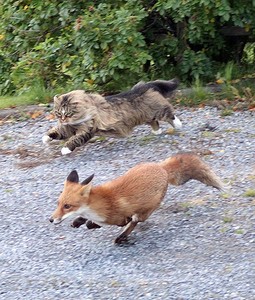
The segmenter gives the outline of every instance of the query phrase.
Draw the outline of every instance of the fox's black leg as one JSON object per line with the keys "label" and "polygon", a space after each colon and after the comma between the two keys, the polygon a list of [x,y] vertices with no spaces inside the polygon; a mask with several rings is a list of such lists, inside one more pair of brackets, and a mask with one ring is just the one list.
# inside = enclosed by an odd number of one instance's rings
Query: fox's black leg
{"label": "fox's black leg", "polygon": [[138,216],[133,214],[132,219],[125,227],[121,234],[115,239],[115,243],[118,244],[120,244],[124,242],[127,242],[127,238],[128,236],[133,230],[136,226],[139,221]]}
{"label": "fox's black leg", "polygon": [[79,217],[75,219],[71,225],[72,227],[77,228],[78,228],[82,225],[86,223],[87,219],[86,219],[82,217]]}
{"label": "fox's black leg", "polygon": [[92,221],[82,217],[79,217],[75,219],[71,225],[71,226],[75,228],[79,228],[81,225],[86,224],[86,225],[88,229],[100,228],[102,227],[97,224],[93,222]]}
{"label": "fox's black leg", "polygon": [[90,220],[89,219],[86,223],[86,225],[88,229],[93,229],[100,228],[102,227],[92,221]]}

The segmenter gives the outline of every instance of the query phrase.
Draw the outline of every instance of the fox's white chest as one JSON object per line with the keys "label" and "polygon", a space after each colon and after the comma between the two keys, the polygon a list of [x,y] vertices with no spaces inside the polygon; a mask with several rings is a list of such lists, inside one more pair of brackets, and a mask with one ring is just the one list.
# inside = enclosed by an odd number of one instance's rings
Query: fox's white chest
{"label": "fox's white chest", "polygon": [[95,211],[89,207],[87,206],[82,206],[77,212],[79,215],[83,217],[96,223],[101,226],[104,225],[105,225],[105,218],[101,216]]}

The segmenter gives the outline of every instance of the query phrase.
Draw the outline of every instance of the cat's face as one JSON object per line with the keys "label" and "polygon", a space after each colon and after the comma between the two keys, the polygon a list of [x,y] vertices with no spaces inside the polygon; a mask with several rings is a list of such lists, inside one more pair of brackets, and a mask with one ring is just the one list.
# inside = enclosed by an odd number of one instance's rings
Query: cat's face
{"label": "cat's face", "polygon": [[73,97],[73,95],[65,94],[58,96],[54,96],[54,113],[57,118],[62,125],[78,125],[89,120],[91,116],[87,115],[85,107],[82,104],[77,97]]}

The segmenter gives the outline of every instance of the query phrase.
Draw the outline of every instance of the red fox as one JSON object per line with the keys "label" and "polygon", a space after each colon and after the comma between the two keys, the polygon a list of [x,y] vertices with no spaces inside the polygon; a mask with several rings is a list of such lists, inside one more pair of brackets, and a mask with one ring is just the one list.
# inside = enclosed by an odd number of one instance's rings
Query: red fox
{"label": "red fox", "polygon": [[125,226],[120,235],[115,239],[115,243],[119,244],[127,241],[127,237],[133,230],[138,222],[144,222],[159,206],[167,191],[168,184],[177,185],[181,185],[193,178],[203,183],[221,190],[223,189],[223,184],[210,167],[195,154],[191,153],[179,153],[159,163],[142,163],[135,166],[128,171],[123,175],[113,180],[97,186],[92,186],[91,181],[94,175],[79,183],[78,173],[74,170],[70,173],[65,182],[63,191],[58,200],[58,204],[57,208],[49,220],[57,225],[69,216],[79,216],[72,223],[72,227],[78,227],[85,223],[89,229],[93,228],[97,228],[107,224],[110,225]]}

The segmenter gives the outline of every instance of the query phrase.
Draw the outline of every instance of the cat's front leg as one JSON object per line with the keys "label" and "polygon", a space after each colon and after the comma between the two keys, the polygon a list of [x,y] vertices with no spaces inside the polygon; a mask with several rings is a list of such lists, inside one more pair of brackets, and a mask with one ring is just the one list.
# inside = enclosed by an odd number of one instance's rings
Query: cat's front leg
{"label": "cat's front leg", "polygon": [[42,137],[42,140],[44,144],[46,144],[53,140],[61,140],[66,139],[70,137],[75,134],[75,132],[70,126],[66,126],[62,127],[63,126],[56,126],[58,127],[54,127],[49,130],[48,130],[47,134]]}
{"label": "cat's front leg", "polygon": [[57,127],[54,127],[49,130],[48,130],[47,134],[46,134],[42,137],[42,141],[45,145],[46,144],[48,143],[54,139],[61,139],[61,138],[60,132]]}
{"label": "cat's front leg", "polygon": [[79,147],[83,145],[89,141],[94,135],[95,134],[93,130],[91,128],[91,130],[81,133],[77,134],[73,136],[65,143],[65,148],[64,146],[61,150],[62,155],[68,154],[72,152],[76,147]]}

